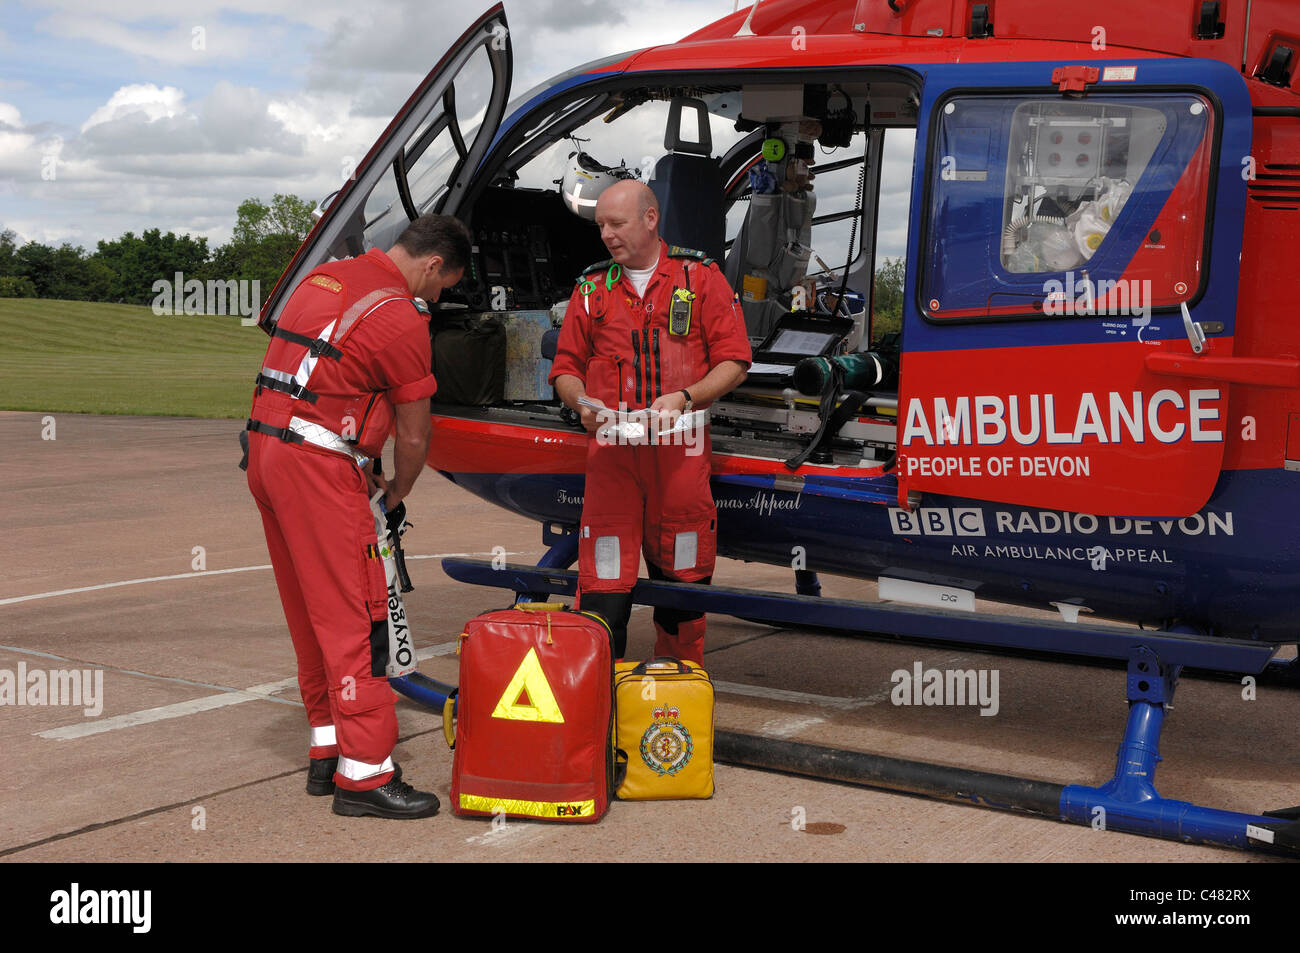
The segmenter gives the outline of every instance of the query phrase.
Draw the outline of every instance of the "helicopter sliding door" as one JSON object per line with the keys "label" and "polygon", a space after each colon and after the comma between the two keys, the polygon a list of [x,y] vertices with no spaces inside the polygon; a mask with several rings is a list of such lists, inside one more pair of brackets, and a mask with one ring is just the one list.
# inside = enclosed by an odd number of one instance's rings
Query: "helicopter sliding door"
{"label": "helicopter sliding door", "polygon": [[328,260],[359,255],[373,247],[388,248],[410,221],[427,212],[455,214],[473,175],[500,125],[508,99],[512,69],[510,34],[500,2],[485,13],[451,47],[414,92],[358,166],[344,169],[345,183],[333,197],[322,202],[323,213],[264,306],[260,323],[269,330],[290,292],[309,271]]}
{"label": "helicopter sliding door", "polygon": [[926,492],[1103,515],[1186,516],[1204,505],[1217,481],[1229,427],[1227,382],[1163,374],[1151,355],[1191,354],[1192,320],[1209,333],[1208,353],[1230,355],[1245,193],[1240,169],[1249,150],[1250,108],[1240,76],[1218,63],[1142,60],[1140,64],[1059,70],[1053,81],[1079,71],[1093,82],[1068,91],[1040,85],[1054,72],[1051,63],[1005,67],[997,87],[972,87],[969,69],[947,67],[928,76],[918,140],[918,169],[913,187],[916,231],[910,245],[904,324],[899,421],[899,495]]}

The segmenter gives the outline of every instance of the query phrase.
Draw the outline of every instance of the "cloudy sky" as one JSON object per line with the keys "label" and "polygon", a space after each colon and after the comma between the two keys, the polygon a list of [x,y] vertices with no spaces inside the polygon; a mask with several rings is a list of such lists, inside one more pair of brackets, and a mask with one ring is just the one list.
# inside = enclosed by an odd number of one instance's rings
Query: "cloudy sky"
{"label": "cloudy sky", "polygon": [[[210,248],[229,240],[239,202],[289,192],[314,202],[336,189],[429,69],[493,0],[232,0],[126,0],[0,0],[0,228],[14,229],[21,241],[68,242],[93,250],[97,241],[153,227],[207,237]],[[733,11],[738,0],[638,0],[636,5],[598,0],[505,0],[514,54],[513,95],[583,62],[677,39]],[[910,133],[892,134],[887,146],[878,253],[901,254],[906,236],[907,179],[911,168]],[[851,201],[855,177],[851,173],[818,192],[823,212]],[[841,224],[813,244],[838,264],[844,243]],[[600,156],[612,164],[625,156]]]}
{"label": "cloudy sky", "polygon": [[[207,0],[0,0],[0,227],[12,228],[25,240],[93,246],[97,240],[154,226],[207,237],[212,245],[228,240],[239,201],[282,192],[316,200],[337,188],[348,157],[360,157],[451,42],[490,4],[492,0],[236,0],[218,3]],[[516,93],[577,64],[602,56],[674,40],[732,11],[736,0],[638,0],[636,6],[592,0],[506,0],[514,53]]]}

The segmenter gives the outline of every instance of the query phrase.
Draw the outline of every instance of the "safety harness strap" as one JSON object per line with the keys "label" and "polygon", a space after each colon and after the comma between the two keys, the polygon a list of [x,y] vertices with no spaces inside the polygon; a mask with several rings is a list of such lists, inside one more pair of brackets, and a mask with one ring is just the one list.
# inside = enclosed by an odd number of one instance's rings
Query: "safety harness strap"
{"label": "safety harness strap", "polygon": [[318,424],[303,420],[295,416],[291,418],[288,428],[275,427],[255,419],[249,419],[245,429],[267,435],[286,443],[299,444],[309,443],[318,447],[346,455],[359,465],[364,466],[370,458],[356,450],[354,445],[343,437]]}
{"label": "safety harness strap", "polygon": [[280,428],[269,425],[255,419],[249,419],[246,426],[247,430],[264,434],[287,443],[300,444],[304,443],[304,437],[292,431],[288,428]]}
{"label": "safety harness strap", "polygon": [[341,360],[343,352],[331,344],[326,339],[309,337],[285,329],[277,325],[271,336],[281,338],[295,344],[305,346],[314,357],[323,355],[334,360]]}
{"label": "safety harness strap", "polygon": [[285,372],[264,368],[257,376],[256,383],[259,388],[264,387],[268,389],[287,394],[296,399],[300,399],[310,403],[316,403],[319,395],[307,389],[296,381],[293,376]]}

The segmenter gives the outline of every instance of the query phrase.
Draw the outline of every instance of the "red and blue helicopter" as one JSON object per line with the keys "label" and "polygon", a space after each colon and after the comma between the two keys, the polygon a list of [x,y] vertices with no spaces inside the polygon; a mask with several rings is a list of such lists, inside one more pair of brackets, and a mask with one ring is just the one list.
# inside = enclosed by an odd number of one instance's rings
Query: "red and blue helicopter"
{"label": "red and blue helicopter", "polygon": [[[587,436],[546,386],[546,343],[581,268],[608,255],[580,202],[583,175],[642,176],[660,197],[664,238],[724,262],[757,349],[749,380],[711,410],[719,554],[797,568],[795,595],[641,580],[637,601],[778,622],[1125,662],[1130,718],[1112,780],[1098,788],[908,769],[910,763],[877,758],[859,767],[872,783],[1090,823],[1103,806],[1109,829],[1264,850],[1297,850],[1300,822],[1296,808],[1251,816],[1161,798],[1153,784],[1160,727],[1184,666],[1297,681],[1297,662],[1274,659],[1300,632],[1300,327],[1287,291],[1300,214],[1300,8],[1283,0],[1148,0],[1140,17],[1118,0],[1060,7],[1031,0],[762,0],[676,42],[580,66],[511,100],[511,36],[501,4],[484,13],[430,72],[341,190],[324,203],[319,221],[262,311],[268,327],[299,278],[318,263],[390,244],[408,221],[429,210],[460,216],[475,234],[474,265],[434,312],[436,397],[429,466],[486,500],[539,521],[550,551],[536,567],[455,558],[443,566],[455,579],[533,594],[572,593]],[[819,755],[808,745],[793,753],[739,737],[719,737],[719,758],[818,774]],[[878,580],[882,602],[858,603],[819,596],[818,571]],[[889,251],[905,260],[895,324],[883,316],[881,274]],[[975,597],[1060,611],[1050,623],[973,611]],[[440,706],[444,697],[416,676],[397,687]],[[1082,610],[1115,622],[1079,626]]]}

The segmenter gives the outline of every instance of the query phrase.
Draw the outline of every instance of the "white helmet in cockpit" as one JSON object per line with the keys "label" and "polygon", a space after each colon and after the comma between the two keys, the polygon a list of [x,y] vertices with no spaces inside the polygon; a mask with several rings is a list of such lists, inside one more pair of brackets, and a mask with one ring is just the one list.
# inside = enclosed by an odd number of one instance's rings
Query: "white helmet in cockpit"
{"label": "white helmet in cockpit", "polygon": [[602,192],[617,181],[638,177],[637,171],[628,169],[624,163],[617,167],[610,167],[603,165],[584,152],[579,151],[570,155],[569,165],[561,182],[561,193],[564,201],[571,211],[586,219],[594,221],[597,200]]}

